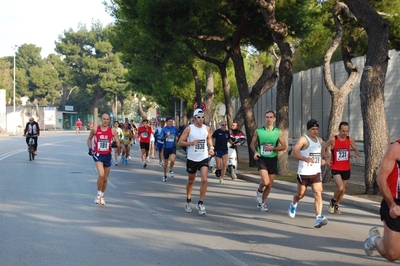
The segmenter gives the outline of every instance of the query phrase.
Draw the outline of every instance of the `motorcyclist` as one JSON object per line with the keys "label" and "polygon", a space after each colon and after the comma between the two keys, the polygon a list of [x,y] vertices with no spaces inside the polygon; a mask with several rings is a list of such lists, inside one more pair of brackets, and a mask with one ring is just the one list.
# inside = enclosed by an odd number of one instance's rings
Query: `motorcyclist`
{"label": "motorcyclist", "polygon": [[39,124],[35,121],[33,117],[31,117],[30,116],[29,121],[26,125],[23,136],[25,136],[27,145],[29,144],[30,137],[31,138],[33,138],[34,142],[34,154],[37,155],[38,138],[40,134],[40,129]]}
{"label": "motorcyclist", "polygon": [[238,146],[242,145],[246,142],[246,138],[244,134],[241,130],[239,130],[238,124],[237,122],[233,122],[231,127],[230,134],[230,143],[232,143],[232,144],[231,148],[236,148],[236,146]]}

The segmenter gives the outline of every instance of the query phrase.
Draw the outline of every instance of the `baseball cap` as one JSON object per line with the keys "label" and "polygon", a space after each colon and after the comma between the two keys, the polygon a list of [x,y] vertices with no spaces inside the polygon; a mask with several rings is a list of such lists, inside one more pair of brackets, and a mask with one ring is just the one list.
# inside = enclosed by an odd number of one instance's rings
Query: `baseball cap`
{"label": "baseball cap", "polygon": [[197,116],[199,114],[204,114],[203,110],[201,109],[196,109],[193,114],[193,116]]}
{"label": "baseball cap", "polygon": [[166,122],[171,121],[169,120],[173,120],[173,118],[169,116],[169,117],[166,118]]}
{"label": "baseball cap", "polygon": [[307,124],[307,130],[308,130],[313,127],[318,127],[319,129],[319,124],[317,120],[313,119],[312,119],[308,121]]}

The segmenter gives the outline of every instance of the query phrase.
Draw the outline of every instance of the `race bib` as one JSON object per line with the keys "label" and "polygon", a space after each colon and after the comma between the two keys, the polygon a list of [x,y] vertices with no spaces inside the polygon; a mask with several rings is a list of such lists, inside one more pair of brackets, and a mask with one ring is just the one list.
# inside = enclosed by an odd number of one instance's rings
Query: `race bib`
{"label": "race bib", "polygon": [[349,153],[348,149],[338,149],[336,153],[336,157],[337,161],[345,161],[349,160]]}
{"label": "race bib", "polygon": [[109,150],[109,146],[110,144],[108,140],[99,140],[98,143],[97,147],[99,151],[107,151]]}
{"label": "race bib", "polygon": [[271,155],[273,151],[272,150],[270,151],[267,150],[267,147],[270,147],[274,145],[271,143],[261,143],[260,147],[261,155]]}
{"label": "race bib", "polygon": [[309,156],[311,156],[309,157],[313,159],[313,163],[310,163],[310,165],[315,164],[320,164],[321,162],[321,153],[310,153]]}
{"label": "race bib", "polygon": [[169,135],[166,139],[167,142],[174,142],[175,141],[175,137],[172,133],[172,135]]}
{"label": "race bib", "polygon": [[141,135],[142,138],[147,138],[148,137],[148,133],[146,132],[142,132]]}
{"label": "race bib", "polygon": [[195,146],[194,151],[195,152],[204,152],[205,148],[205,140],[199,140],[198,144]]}

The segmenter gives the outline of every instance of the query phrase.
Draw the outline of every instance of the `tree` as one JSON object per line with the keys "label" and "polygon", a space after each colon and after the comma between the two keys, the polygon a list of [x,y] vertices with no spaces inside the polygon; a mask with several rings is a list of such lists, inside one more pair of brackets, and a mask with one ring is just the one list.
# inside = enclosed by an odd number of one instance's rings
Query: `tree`
{"label": "tree", "polygon": [[88,105],[93,107],[94,121],[96,127],[99,108],[100,100],[109,97],[110,100],[116,93],[121,97],[120,101],[126,94],[125,90],[127,86],[124,76],[127,73],[114,50],[112,45],[108,39],[108,28],[103,28],[100,23],[94,23],[89,31],[82,25],[76,33],[71,29],[64,32],[63,36],[59,36],[59,40],[56,44],[56,51],[65,57],[64,60],[69,68],[73,71],[74,81],[79,88],[78,97]]}
{"label": "tree", "polygon": [[390,24],[388,20],[382,18],[366,0],[344,0],[346,4],[357,19],[360,24],[365,30],[368,36],[368,47],[366,56],[366,60],[360,83],[360,89],[361,107],[363,118],[364,144],[365,160],[365,175],[366,193],[372,193],[376,194],[378,191],[378,187],[376,183],[376,179],[380,162],[384,152],[390,143],[384,107],[384,90],[385,80],[388,62],[389,34],[389,28]]}
{"label": "tree", "polygon": [[5,89],[6,91],[6,103],[7,105],[11,105],[13,101],[12,102],[13,96],[13,86],[12,69],[13,67],[11,62],[5,58],[1,58],[0,61],[0,89]]}

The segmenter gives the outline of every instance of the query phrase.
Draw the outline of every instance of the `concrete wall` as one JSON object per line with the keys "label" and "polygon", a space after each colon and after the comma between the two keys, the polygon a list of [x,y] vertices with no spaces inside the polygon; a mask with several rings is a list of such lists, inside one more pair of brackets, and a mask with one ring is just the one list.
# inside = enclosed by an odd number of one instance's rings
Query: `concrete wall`
{"label": "concrete wall", "polygon": [[[331,106],[331,97],[324,84],[322,66],[294,74],[289,103],[289,138],[295,139],[306,132],[306,124],[309,119],[313,118],[318,120],[320,124],[320,136],[326,139],[328,129],[329,117]],[[400,75],[400,51],[391,50],[389,53],[390,58],[386,77],[385,90],[385,109],[391,142],[400,138],[400,83],[397,79]],[[361,75],[360,76],[354,88],[348,96],[342,120],[347,121],[350,125],[350,130],[349,134],[353,139],[363,141],[363,121],[361,112],[360,91],[359,86]],[[257,124],[262,125],[264,121],[263,116],[266,110],[276,110],[276,85],[261,97],[254,108],[254,112]],[[341,86],[347,78],[347,74],[341,61],[331,65],[332,78],[337,87]],[[365,57],[353,58],[354,65],[360,68],[361,74],[364,67]],[[234,113],[236,113],[240,106],[240,100],[236,98],[233,102]]]}

